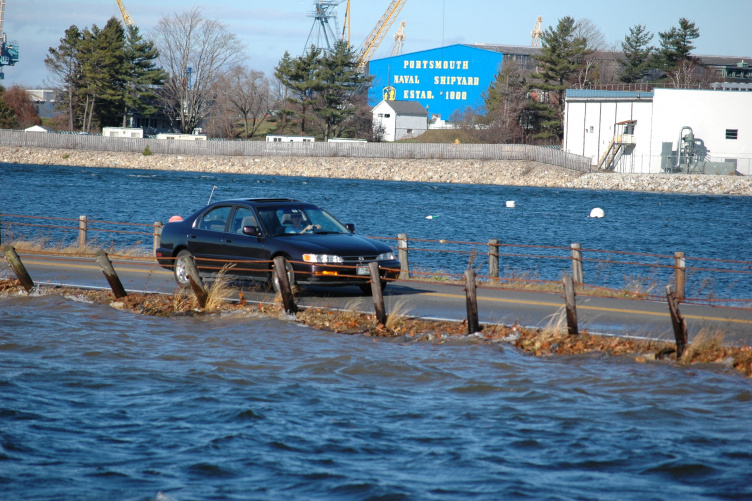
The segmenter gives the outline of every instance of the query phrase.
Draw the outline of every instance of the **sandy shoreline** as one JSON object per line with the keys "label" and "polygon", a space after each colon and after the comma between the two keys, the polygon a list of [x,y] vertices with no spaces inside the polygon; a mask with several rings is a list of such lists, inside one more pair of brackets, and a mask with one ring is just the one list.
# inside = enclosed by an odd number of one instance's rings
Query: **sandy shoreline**
{"label": "sandy shoreline", "polygon": [[265,175],[273,175],[397,181],[410,182],[453,183],[629,191],[752,196],[752,176],[715,176],[672,174],[651,174],[581,173],[558,167],[531,161],[427,160],[370,158],[251,157],[213,156],[157,155],[145,156],[139,153],[108,152],[84,150],[8,147],[0,147],[0,165],[9,163],[20,164],[63,165],[87,167],[162,170]]}

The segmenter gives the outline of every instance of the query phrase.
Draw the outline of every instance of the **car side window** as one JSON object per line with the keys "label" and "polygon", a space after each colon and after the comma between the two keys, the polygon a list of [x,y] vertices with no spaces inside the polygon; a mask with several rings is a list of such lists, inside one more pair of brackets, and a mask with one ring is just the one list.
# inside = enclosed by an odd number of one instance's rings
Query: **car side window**
{"label": "car side window", "polygon": [[213,231],[225,231],[227,220],[230,214],[232,207],[230,206],[222,206],[210,210],[202,216],[197,228]]}
{"label": "car side window", "polygon": [[258,222],[252,209],[245,207],[238,207],[234,213],[230,231],[232,233],[243,234],[243,227],[250,226],[259,227]]}

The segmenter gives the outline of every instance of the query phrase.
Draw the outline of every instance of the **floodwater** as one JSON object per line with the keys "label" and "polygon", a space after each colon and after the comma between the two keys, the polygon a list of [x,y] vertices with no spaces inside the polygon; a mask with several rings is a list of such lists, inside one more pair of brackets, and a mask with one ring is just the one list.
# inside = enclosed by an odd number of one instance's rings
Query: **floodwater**
{"label": "floodwater", "polygon": [[316,331],[293,322],[254,317],[222,316],[151,318],[58,296],[0,298],[0,489],[3,499],[61,500],[404,499],[752,499],[752,431],[748,417],[752,394],[749,381],[724,369],[686,368],[588,356],[535,359],[504,344],[482,345],[467,340],[445,344],[369,338]]}
{"label": "floodwater", "polygon": [[[685,367],[592,355],[540,359],[522,354],[507,344],[480,344],[470,339],[443,343],[352,336],[316,331],[290,321],[233,315],[150,318],[89,303],[75,297],[19,295],[0,297],[0,498],[4,500],[238,500],[339,499],[343,500],[550,499],[689,500],[752,499],[752,427],[749,419],[752,391],[749,380],[723,367]],[[682,250],[694,255],[743,259],[752,226],[752,203],[746,198],[626,193],[139,171],[2,164],[0,168],[0,213],[151,223],[201,208],[216,185],[215,200],[242,196],[289,197],[317,202],[367,235],[476,241],[498,238],[509,243],[565,246],[578,241],[585,247],[660,253]],[[467,258],[448,255],[422,265],[448,269],[465,266]],[[749,282],[728,285],[734,296],[749,297]],[[605,208],[605,220],[586,218],[594,206]],[[516,209],[504,210],[504,200],[516,200]]]}

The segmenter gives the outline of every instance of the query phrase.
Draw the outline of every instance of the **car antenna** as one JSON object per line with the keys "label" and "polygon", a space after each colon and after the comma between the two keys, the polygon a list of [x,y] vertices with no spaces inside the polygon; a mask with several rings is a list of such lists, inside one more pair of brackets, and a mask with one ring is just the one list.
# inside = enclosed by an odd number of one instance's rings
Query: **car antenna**
{"label": "car antenna", "polygon": [[211,201],[213,196],[214,190],[218,187],[215,185],[214,184],[210,195],[209,202],[208,200],[207,205],[212,202]]}

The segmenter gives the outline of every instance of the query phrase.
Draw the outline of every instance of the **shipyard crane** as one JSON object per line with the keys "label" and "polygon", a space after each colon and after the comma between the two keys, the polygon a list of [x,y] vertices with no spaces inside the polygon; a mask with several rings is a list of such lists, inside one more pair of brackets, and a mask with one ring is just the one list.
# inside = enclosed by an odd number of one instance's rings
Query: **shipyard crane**
{"label": "shipyard crane", "polygon": [[127,10],[122,0],[116,0],[123,20],[124,25],[129,26],[134,24],[134,22]]}
{"label": "shipyard crane", "polygon": [[394,36],[394,43],[392,51],[391,56],[401,55],[405,38],[404,29],[406,22],[402,21],[398,30]]}
{"label": "shipyard crane", "polygon": [[[314,0],[314,11],[309,13],[308,17],[315,18],[307,39],[305,50],[307,51],[311,45],[328,50],[332,49],[336,39],[333,26],[336,22],[336,7],[340,4],[342,0],[331,0],[327,1],[321,0]],[[349,18],[345,21],[349,24]],[[349,10],[349,1],[348,3],[348,12]]]}
{"label": "shipyard crane", "polygon": [[4,74],[2,71],[2,66],[13,66],[19,59],[18,45],[17,42],[8,42],[6,33],[4,31],[5,0],[0,0],[0,79],[4,79]]}
{"label": "shipyard crane", "polygon": [[365,67],[369,60],[384,38],[394,22],[397,16],[406,2],[406,0],[392,0],[379,21],[366,39],[357,56],[358,62],[358,70],[362,72],[365,71]]}
{"label": "shipyard crane", "polygon": [[532,40],[531,42],[531,46],[536,47],[540,47],[540,38],[542,34],[541,25],[543,17],[539,16],[532,32],[531,33]]}

